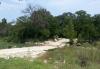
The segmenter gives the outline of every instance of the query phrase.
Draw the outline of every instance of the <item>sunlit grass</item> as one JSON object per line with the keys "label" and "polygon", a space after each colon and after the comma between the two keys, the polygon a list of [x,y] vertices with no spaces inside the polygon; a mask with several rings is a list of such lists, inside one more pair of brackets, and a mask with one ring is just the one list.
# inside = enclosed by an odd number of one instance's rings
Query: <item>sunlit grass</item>
{"label": "sunlit grass", "polygon": [[66,48],[61,48],[53,50],[50,50],[45,54],[43,56],[36,59],[30,59],[32,60],[17,58],[11,58],[7,60],[5,59],[0,59],[0,69],[100,69],[100,51],[96,49],[95,50],[93,49],[88,49],[84,48],[84,49],[80,47],[81,48],[69,47],[64,47]]}

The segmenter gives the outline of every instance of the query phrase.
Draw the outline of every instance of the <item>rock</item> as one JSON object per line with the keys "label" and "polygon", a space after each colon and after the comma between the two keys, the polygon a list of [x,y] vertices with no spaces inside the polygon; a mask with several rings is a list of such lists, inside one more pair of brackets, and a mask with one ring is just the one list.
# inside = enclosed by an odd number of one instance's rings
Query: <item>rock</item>
{"label": "rock", "polygon": [[42,61],[46,64],[49,62],[46,60]]}
{"label": "rock", "polygon": [[75,45],[78,41],[78,39],[76,37],[74,40],[73,38],[73,42]]}
{"label": "rock", "polygon": [[55,39],[53,40],[56,42],[59,40]]}

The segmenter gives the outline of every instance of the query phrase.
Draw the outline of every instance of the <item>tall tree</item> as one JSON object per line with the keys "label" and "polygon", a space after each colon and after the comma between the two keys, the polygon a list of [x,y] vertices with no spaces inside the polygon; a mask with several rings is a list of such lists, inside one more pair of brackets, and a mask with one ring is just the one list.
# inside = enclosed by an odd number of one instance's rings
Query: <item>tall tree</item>
{"label": "tall tree", "polygon": [[87,14],[86,11],[80,10],[81,11],[77,11],[76,14],[77,18],[76,19],[75,29],[77,32],[77,37],[80,37],[81,34],[81,38],[83,38],[85,40],[89,40],[90,43],[91,39],[93,39],[95,36],[96,32],[95,27],[92,21],[92,19],[90,15],[91,14]]}
{"label": "tall tree", "polygon": [[97,34],[97,38],[100,38],[100,14],[97,14],[93,16],[93,19],[92,19],[96,29]]}
{"label": "tall tree", "polygon": [[2,20],[2,24],[7,24],[7,21],[4,17]]}
{"label": "tall tree", "polygon": [[71,40],[76,37],[76,33],[74,29],[74,25],[72,20],[70,20],[68,24],[64,27],[63,31],[63,35],[66,37],[71,39]]}
{"label": "tall tree", "polygon": [[7,21],[4,17],[1,21],[0,26],[0,36],[4,36],[7,35],[8,28],[7,23]]}
{"label": "tall tree", "polygon": [[[31,18],[34,29],[35,33],[38,33],[34,35],[37,37],[44,35],[40,32],[45,30],[44,34],[45,33],[48,32],[48,34],[46,35],[50,35],[49,30],[49,25],[50,21],[48,21],[52,18],[52,14],[51,16],[50,12],[43,8],[41,8],[37,10],[32,13]],[[47,36],[43,36],[45,38],[46,37],[47,38],[49,36],[45,37]]]}
{"label": "tall tree", "polygon": [[[65,33],[65,31],[63,31],[63,28],[66,28],[66,31],[67,29],[66,25],[67,27],[71,22],[74,26],[75,20],[75,15],[73,13],[69,12],[65,13],[61,14],[63,15],[57,16],[57,19],[59,20],[57,20],[60,26],[60,35],[61,37],[65,37],[66,36],[62,33]],[[69,31],[67,31],[67,32],[68,32]]]}

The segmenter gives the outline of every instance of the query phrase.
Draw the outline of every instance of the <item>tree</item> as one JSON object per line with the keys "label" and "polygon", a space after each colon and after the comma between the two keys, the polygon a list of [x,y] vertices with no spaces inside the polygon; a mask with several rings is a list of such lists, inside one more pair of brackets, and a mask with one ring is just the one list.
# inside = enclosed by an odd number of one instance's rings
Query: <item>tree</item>
{"label": "tree", "polygon": [[[49,38],[50,33],[49,28],[49,20],[52,16],[46,9],[40,8],[42,9],[35,10],[33,11],[31,16],[22,16],[18,18],[17,19],[16,24],[13,28],[12,33],[11,31],[12,36],[11,34],[12,38],[14,38],[14,42],[15,41],[24,42],[30,39],[37,39],[41,40],[42,39],[43,40]],[[14,36],[15,37],[17,38],[15,40]]]}
{"label": "tree", "polygon": [[97,34],[96,32],[97,36],[96,38],[99,39],[100,37],[100,14],[96,14],[95,16],[94,14],[92,21],[93,19],[93,23],[96,29],[96,30]]}
{"label": "tree", "polygon": [[8,30],[7,21],[4,17],[1,21],[0,26],[0,36],[4,36],[7,35]]}
{"label": "tree", "polygon": [[[94,39],[94,38],[96,34],[95,26],[94,25],[92,21],[92,18],[89,13],[88,15],[85,11],[81,10],[79,11],[76,12],[77,19],[76,17],[75,29],[77,32],[77,37],[84,39],[84,40],[88,40],[89,42]],[[81,37],[80,36],[81,34]]]}
{"label": "tree", "polygon": [[60,26],[65,27],[63,26],[67,25],[69,22],[71,18],[74,24],[75,16],[73,13],[69,12],[66,13],[61,14],[63,15],[57,16],[58,21],[60,22]]}
{"label": "tree", "polygon": [[[62,30],[64,29],[62,28],[66,28],[67,29],[66,25],[67,27],[69,23],[70,24],[71,21],[74,26],[75,20],[75,15],[73,13],[69,12],[66,13],[61,14],[63,15],[57,16],[57,20],[59,24],[60,28],[60,37],[66,37],[64,36],[66,35],[62,34],[66,32]],[[67,32],[68,32],[68,31],[67,30]]]}
{"label": "tree", "polygon": [[[27,15],[22,16],[18,18],[17,19],[16,23],[12,28],[11,33],[10,35],[12,36],[12,40],[17,41],[24,42],[31,39],[35,39],[42,40],[40,39],[44,40],[50,38],[55,38],[55,36],[68,38],[72,40],[73,38],[77,38],[82,40],[91,42],[92,41],[98,39],[96,38],[100,38],[100,31],[99,33],[100,25],[100,15],[96,15],[92,17],[92,16],[85,11],[83,10],[78,11],[74,14],[70,12],[64,13],[62,15],[56,16],[51,15],[51,13],[45,9],[40,7],[34,7],[31,5],[30,5],[22,12],[27,13],[29,14]],[[1,23],[1,24],[5,24],[7,23],[6,19],[3,19]]]}
{"label": "tree", "polygon": [[22,16],[18,18],[17,19],[16,23],[11,29],[11,31],[9,35],[10,35],[10,40],[14,41],[15,42],[24,42],[28,40],[28,39],[32,39],[34,36],[33,37],[34,32],[31,20],[30,19],[28,16]]}
{"label": "tree", "polygon": [[30,16],[34,13],[33,12],[38,10],[42,8],[41,6],[32,6],[30,3],[22,12],[26,14],[28,14],[28,16]]}
{"label": "tree", "polygon": [[51,38],[60,37],[61,27],[60,29],[60,24],[57,18],[55,17],[51,17],[53,18],[49,19],[49,24],[50,36]]}
{"label": "tree", "polygon": [[76,33],[74,29],[74,25],[71,19],[68,24],[68,25],[65,26],[63,30],[63,35],[66,37],[71,39],[71,40],[76,37]]}
{"label": "tree", "polygon": [[4,17],[2,20],[2,24],[7,24],[7,21]]}
{"label": "tree", "polygon": [[43,8],[41,8],[33,12],[31,16],[32,24],[34,28],[35,34],[36,32],[35,36],[36,38],[39,37],[37,38],[41,37],[40,38],[44,36],[42,36],[43,32],[42,33],[40,32],[45,30],[45,32],[43,33],[49,33],[47,34],[48,36],[48,37],[44,37],[44,38],[48,38],[49,37],[50,33],[47,32],[51,32],[49,30],[49,25],[50,21],[48,21],[52,18],[52,14],[51,16],[50,12]]}

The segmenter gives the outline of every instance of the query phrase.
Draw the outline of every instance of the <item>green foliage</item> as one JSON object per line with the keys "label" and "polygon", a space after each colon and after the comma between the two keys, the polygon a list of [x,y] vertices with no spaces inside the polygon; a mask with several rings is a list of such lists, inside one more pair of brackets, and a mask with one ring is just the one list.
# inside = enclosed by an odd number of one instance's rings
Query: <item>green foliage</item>
{"label": "green foliage", "polygon": [[88,15],[85,11],[81,10],[76,12],[77,17],[76,18],[75,29],[77,33],[77,37],[85,40],[89,40],[89,42],[95,40],[97,36],[98,35],[96,35],[98,31],[97,32],[96,28],[93,23],[92,18],[89,13]]}
{"label": "green foliage", "polygon": [[41,35],[39,36],[42,36],[42,39],[49,38],[50,34],[50,31],[47,29],[42,29],[40,32]]}
{"label": "green foliage", "polygon": [[[17,58],[3,59],[0,58],[0,69],[100,69],[100,53],[99,49],[94,49],[92,46],[90,47],[85,46],[84,48],[82,47],[67,47],[51,50],[50,50],[42,56],[38,58],[33,60],[31,58],[31,62],[29,59],[22,58],[24,59],[20,58]],[[86,43],[85,45],[87,45]]]}
{"label": "green foliage", "polygon": [[47,11],[44,9],[39,9],[35,11],[34,11],[31,16],[31,17],[26,16],[22,16],[18,18],[15,26],[13,26],[13,27],[10,34],[11,38],[10,40],[14,41],[15,42],[24,42],[30,39],[41,39],[39,40],[43,39],[42,40],[49,38],[50,32],[48,26],[49,28],[48,24],[49,26],[49,19],[51,16],[48,11]]}
{"label": "green foliage", "polygon": [[[48,65],[49,64],[54,64],[52,65],[57,67],[57,69],[74,69],[72,68],[77,69],[89,69],[94,68],[95,69],[99,69],[100,68],[99,64],[100,65],[98,61],[100,60],[100,53],[99,49],[95,49],[91,47],[93,46],[89,47],[86,46],[86,48],[84,47],[85,48],[81,47],[66,47],[59,49],[51,50],[46,53],[46,54],[41,57],[42,60],[47,60]],[[56,69],[55,67],[54,69]]]}
{"label": "green foliage", "polygon": [[50,66],[50,64],[46,64],[41,62],[42,61],[31,61],[19,58],[13,58],[15,59],[10,59],[8,60],[4,59],[0,59],[0,69],[52,69]]}
{"label": "green foliage", "polygon": [[54,17],[50,12],[43,8],[39,7],[40,8],[35,8],[30,5],[29,6],[25,11],[24,9],[24,12],[29,14],[30,15],[25,15],[18,18],[17,19],[15,25],[11,25],[11,24],[6,22],[8,21],[4,18],[1,20],[0,25],[0,34],[1,38],[3,36],[9,37],[9,41],[19,42],[23,42],[22,43],[27,41],[31,39],[43,40],[51,38],[54,38],[56,36],[66,38],[72,39],[74,38],[78,38],[80,42],[81,41],[85,41],[92,42],[100,39],[100,30],[99,32],[100,26],[100,14],[99,14],[92,16],[85,11],[83,10],[78,11],[75,13],[68,12],[66,13],[61,14],[63,15],[56,16]]}
{"label": "green foliage", "polygon": [[51,17],[53,18],[49,20],[50,23],[49,24],[50,36],[51,37],[55,38],[53,37],[58,36],[60,35],[60,31],[61,31],[59,22],[58,22],[56,17]]}
{"label": "green foliage", "polygon": [[63,31],[63,35],[68,38],[72,39],[76,37],[76,33],[74,29],[74,26],[71,19],[70,22],[64,27]]}
{"label": "green foliage", "polygon": [[27,45],[18,43],[10,42],[7,41],[8,38],[7,37],[5,38],[0,38],[0,49],[4,49],[11,48],[17,48],[29,46]]}
{"label": "green foliage", "polygon": [[9,29],[9,24],[7,24],[7,21],[4,17],[0,23],[0,36],[2,37],[3,36],[7,36]]}
{"label": "green foliage", "polygon": [[7,24],[7,21],[4,17],[2,20],[2,24]]}

